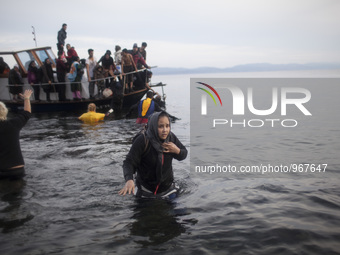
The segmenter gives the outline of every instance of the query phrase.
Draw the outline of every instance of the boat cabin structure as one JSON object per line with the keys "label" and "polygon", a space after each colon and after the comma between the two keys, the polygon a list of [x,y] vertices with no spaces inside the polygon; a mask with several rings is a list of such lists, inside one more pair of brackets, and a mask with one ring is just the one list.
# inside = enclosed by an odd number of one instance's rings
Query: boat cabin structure
{"label": "boat cabin structure", "polygon": [[[10,70],[17,64],[21,75],[23,79],[23,91],[26,89],[32,89],[32,86],[28,82],[27,78],[29,62],[35,61],[38,67],[42,66],[44,61],[49,58],[54,71],[55,81],[57,81],[56,74],[56,57],[51,48],[52,47],[39,47],[30,49],[15,51],[1,51],[0,56],[8,66],[4,66],[3,70],[0,74],[0,101],[4,102],[10,110],[15,111],[23,109],[23,102],[17,101],[13,101],[9,89],[8,79]],[[113,96],[105,97],[98,97],[94,99],[89,99],[89,83],[85,73],[81,81],[82,90],[81,95],[83,99],[80,101],[73,101],[70,83],[66,76],[66,95],[67,101],[58,101],[58,93],[51,93],[51,101],[45,101],[46,95],[41,87],[40,92],[40,97],[41,101],[36,101],[33,97],[31,102],[32,108],[32,112],[68,111],[77,110],[86,110],[89,103],[92,102],[96,104],[99,109],[112,107],[112,102]],[[144,88],[127,94],[122,93],[122,100],[121,105],[123,108],[127,108],[136,103],[143,97],[148,90],[148,88]],[[95,93],[97,93],[97,86],[95,86]]]}

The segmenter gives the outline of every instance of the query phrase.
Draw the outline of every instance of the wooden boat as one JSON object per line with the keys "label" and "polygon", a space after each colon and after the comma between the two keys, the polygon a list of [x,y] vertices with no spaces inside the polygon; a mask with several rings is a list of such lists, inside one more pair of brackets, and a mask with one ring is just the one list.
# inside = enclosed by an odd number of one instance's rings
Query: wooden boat
{"label": "wooden boat", "polygon": [[[89,103],[95,103],[98,109],[105,109],[111,107],[112,95],[111,97],[96,99],[84,99],[80,101],[72,101],[74,100],[67,101],[63,101],[53,100],[49,102],[47,101],[42,101],[38,102],[32,101],[31,102],[32,113],[45,112],[70,111],[86,110]],[[122,108],[128,108],[132,105],[138,102],[144,95],[147,91],[147,88],[142,90],[136,91],[129,94],[124,95],[123,103]],[[1,100],[11,111],[15,112],[19,110],[23,110],[23,101]]]}
{"label": "wooden boat", "polygon": [[[51,93],[51,101],[35,101],[33,97],[31,102],[32,112],[43,112],[66,111],[86,110],[88,104],[92,102],[96,104],[98,109],[105,108],[109,108],[113,97],[89,99],[88,82],[85,74],[81,82],[82,88],[82,100],[76,101],[72,100],[72,93],[70,87],[70,82],[66,79],[66,97],[69,101],[58,101],[57,97],[58,93]],[[28,65],[33,59],[37,64],[37,66],[42,66],[45,59],[49,57],[54,71],[56,67],[56,58],[51,48],[52,47],[40,47],[38,48],[29,49],[18,51],[0,52],[0,55],[11,68],[14,64],[18,64],[24,83],[23,90],[27,89],[31,89],[31,85],[29,85],[27,79]],[[11,111],[17,111],[23,109],[23,101],[13,101],[9,92],[8,85],[8,72],[0,74],[0,101],[4,102]],[[144,88],[127,94],[123,94],[122,108],[127,108],[136,103],[145,95],[148,89]],[[40,88],[40,99],[44,99],[45,95],[44,91]]]}

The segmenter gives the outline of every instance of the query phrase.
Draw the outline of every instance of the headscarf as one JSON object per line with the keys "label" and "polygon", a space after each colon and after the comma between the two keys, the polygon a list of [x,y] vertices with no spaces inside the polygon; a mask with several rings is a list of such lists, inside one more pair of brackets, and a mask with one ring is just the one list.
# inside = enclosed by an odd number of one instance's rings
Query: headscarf
{"label": "headscarf", "polygon": [[34,64],[35,62],[34,60],[30,62],[28,68],[28,79],[29,83],[33,83],[35,84],[39,82],[39,72],[37,66],[33,66],[33,62]]}
{"label": "headscarf", "polygon": [[[158,130],[158,124],[159,116],[163,113],[165,113],[167,118],[169,118],[168,114],[166,112],[162,111],[160,112],[156,112],[151,115],[148,120],[148,123],[146,132],[146,136],[149,141],[158,154],[158,163],[156,171],[157,179],[158,182],[161,182],[162,176],[162,169],[163,153],[163,149],[162,144],[166,142],[169,142],[171,136],[171,132],[170,130],[169,134],[165,140],[161,140],[159,137]],[[171,127],[170,125],[170,129],[171,131]],[[170,119],[169,122],[170,124]]]}
{"label": "headscarf", "polygon": [[30,62],[28,67],[28,71],[33,72],[35,72],[39,69],[35,66],[36,67],[31,66],[33,65],[31,64],[36,62],[34,60]]}
{"label": "headscarf", "polygon": [[163,149],[162,145],[164,142],[168,142],[171,134],[171,131],[165,140],[164,141],[159,138],[158,129],[158,124],[159,116],[163,113],[165,113],[167,118],[169,118],[168,114],[164,111],[160,111],[162,112],[156,112],[151,115],[148,120],[147,130],[146,131],[146,135],[149,140],[154,148],[155,148],[157,152],[162,153],[163,153]]}

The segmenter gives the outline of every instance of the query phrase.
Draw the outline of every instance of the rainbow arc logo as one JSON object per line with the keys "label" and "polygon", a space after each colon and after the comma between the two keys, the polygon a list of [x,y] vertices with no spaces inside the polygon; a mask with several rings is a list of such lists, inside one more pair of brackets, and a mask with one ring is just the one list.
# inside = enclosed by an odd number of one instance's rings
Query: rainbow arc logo
{"label": "rainbow arc logo", "polygon": [[[201,113],[202,115],[206,115],[207,113],[207,98],[206,94],[203,94],[201,98]],[[208,88],[216,95],[219,101],[221,106],[222,106],[222,102],[220,97],[216,90],[211,86],[205,83],[199,82],[197,82],[197,83],[207,87]],[[216,106],[217,104],[217,103],[214,96],[213,95],[210,91],[204,88],[198,87],[197,88],[201,90],[202,90],[208,94],[213,100],[215,104]]]}

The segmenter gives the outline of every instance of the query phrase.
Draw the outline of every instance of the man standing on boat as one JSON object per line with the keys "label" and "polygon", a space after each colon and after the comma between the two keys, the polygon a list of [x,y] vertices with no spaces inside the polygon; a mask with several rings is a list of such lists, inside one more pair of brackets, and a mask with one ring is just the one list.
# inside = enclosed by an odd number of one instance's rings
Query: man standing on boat
{"label": "man standing on boat", "polygon": [[124,85],[123,85],[125,93],[128,93],[133,91],[133,74],[130,72],[137,71],[137,68],[135,63],[131,54],[128,53],[127,49],[123,49],[122,54],[122,60],[121,64],[122,68],[122,75],[125,75],[124,80]]}
{"label": "man standing on boat", "polygon": [[58,54],[58,58],[56,62],[57,64],[56,68],[57,74],[57,78],[59,83],[57,88],[58,93],[59,101],[66,101],[66,79],[65,79],[67,71],[68,71],[69,67],[68,67],[66,58],[64,58],[63,52],[59,51]]}
{"label": "man standing on boat", "polygon": [[145,61],[146,61],[146,56],[147,54],[145,48],[146,50],[147,44],[146,42],[143,42],[140,49],[139,50]]}
{"label": "man standing on boat", "polygon": [[122,72],[121,67],[122,55],[122,51],[120,46],[118,45],[116,45],[115,48],[114,59],[117,71],[119,72],[119,74]]}
{"label": "man standing on boat", "polygon": [[89,49],[88,52],[89,56],[86,60],[86,66],[87,74],[89,85],[89,89],[90,99],[93,99],[94,97],[95,82],[90,80],[94,80],[94,70],[97,64],[97,60],[95,56],[94,58],[94,51],[93,49]]}
{"label": "man standing on boat", "polygon": [[[147,68],[150,68],[146,63],[137,45],[137,43],[136,42],[133,46],[132,56],[135,64],[136,65],[138,70],[142,69]],[[145,69],[145,70],[142,74],[138,72],[139,73],[135,73],[136,80],[135,85],[136,86],[140,89],[144,88],[145,86],[146,81],[145,79],[147,76],[147,70]]]}
{"label": "man standing on boat", "polygon": [[106,88],[109,88],[112,81],[116,79],[114,73],[116,69],[113,58],[111,56],[111,51],[109,50],[107,50],[105,54],[101,58],[98,62],[98,64],[101,63],[107,76],[107,77],[111,77],[113,78],[107,78],[105,83]]}
{"label": "man standing on boat", "polygon": [[58,33],[57,39],[58,41],[57,46],[59,51],[63,51],[63,48],[65,44],[65,39],[67,38],[67,34],[66,30],[67,28],[67,24],[64,23]]}
{"label": "man standing on boat", "polygon": [[55,86],[53,85],[54,81],[53,69],[52,66],[51,62],[49,58],[46,58],[42,66],[41,67],[41,76],[42,74],[41,82],[43,85],[41,86],[46,94],[46,99],[47,101],[51,101],[50,97],[50,93],[52,92],[56,92]]}
{"label": "man standing on boat", "polygon": [[149,67],[146,63],[143,57],[138,48],[138,47],[136,42],[133,46],[132,56],[136,66],[137,66],[137,69],[142,69],[143,67],[145,68],[149,68]]}

